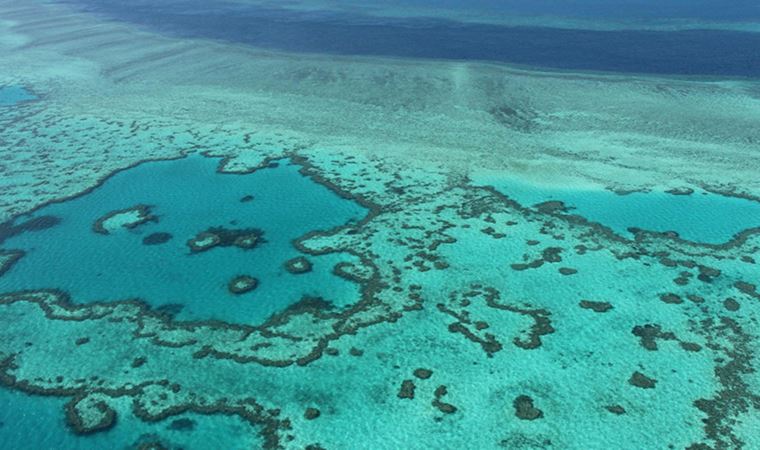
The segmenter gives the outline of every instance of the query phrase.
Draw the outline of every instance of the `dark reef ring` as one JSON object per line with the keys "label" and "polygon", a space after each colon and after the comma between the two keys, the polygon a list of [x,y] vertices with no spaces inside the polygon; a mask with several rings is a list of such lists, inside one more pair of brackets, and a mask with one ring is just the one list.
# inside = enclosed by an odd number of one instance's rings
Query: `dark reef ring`
{"label": "dark reef ring", "polygon": [[229,292],[237,295],[249,292],[255,289],[258,285],[258,281],[256,278],[246,275],[239,275],[231,280],[228,284],[228,288]]}
{"label": "dark reef ring", "polygon": [[301,274],[309,272],[312,270],[312,263],[306,258],[302,256],[298,256],[300,257],[293,258],[285,262],[285,267],[287,271],[293,274]]}
{"label": "dark reef ring", "polygon": [[259,236],[253,233],[252,234],[244,235],[238,237],[234,240],[233,244],[238,247],[242,249],[251,249],[255,247],[259,242]]}
{"label": "dark reef ring", "polygon": [[187,241],[187,244],[191,251],[191,252],[195,253],[205,251],[210,249],[216,246],[221,242],[221,238],[217,235],[213,233],[206,232],[202,232],[197,235],[193,238]]}
{"label": "dark reef ring", "polygon": [[104,402],[100,401],[94,404],[90,414],[96,415],[95,420],[87,420],[82,416],[82,412],[78,411],[77,404],[83,400],[78,399],[74,399],[66,405],[66,416],[68,424],[77,435],[86,435],[110,429],[116,424],[116,412]]}
{"label": "dark reef ring", "polygon": [[111,219],[119,215],[132,212],[136,212],[138,216],[135,220],[120,225],[121,228],[134,229],[148,222],[158,222],[158,216],[151,214],[151,206],[144,204],[139,204],[131,207],[111,211],[99,218],[93,223],[92,228],[95,233],[106,235],[110,234],[109,230],[106,227],[106,223]]}

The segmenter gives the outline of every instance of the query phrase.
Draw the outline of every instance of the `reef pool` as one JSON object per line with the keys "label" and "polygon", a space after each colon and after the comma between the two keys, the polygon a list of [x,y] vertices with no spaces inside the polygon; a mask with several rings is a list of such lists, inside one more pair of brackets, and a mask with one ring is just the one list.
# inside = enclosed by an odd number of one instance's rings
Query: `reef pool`
{"label": "reef pool", "polygon": [[[367,212],[362,206],[338,196],[327,188],[300,174],[299,167],[284,160],[246,175],[217,173],[218,159],[193,156],[179,160],[146,163],[117,174],[86,195],[40,208],[29,218],[18,218],[14,224],[5,224],[0,239],[5,250],[25,252],[0,278],[0,291],[51,288],[62,289],[79,302],[139,298],[182,319],[216,319],[239,323],[259,322],[305,297],[322,297],[338,307],[358,300],[359,286],[331,273],[337,263],[354,261],[348,254],[307,255],[299,252],[293,244],[294,240],[314,230],[326,230],[361,219]],[[286,263],[295,258],[306,258],[312,270],[296,273],[287,269]],[[200,251],[191,249],[189,241],[207,245],[214,231],[222,238],[218,245]],[[239,276],[255,282],[236,293],[232,285]]]}
{"label": "reef pool", "polygon": [[34,95],[22,86],[10,85],[12,86],[0,86],[0,107],[5,106],[12,106],[22,102],[37,99]]}
{"label": "reef pool", "polygon": [[688,191],[678,194],[660,191],[648,192],[636,192],[621,194],[602,189],[586,189],[534,184],[513,178],[485,176],[475,177],[475,184],[491,186],[524,206],[532,206],[551,201],[561,201],[569,214],[577,214],[589,220],[607,226],[619,234],[630,237],[633,229],[661,232],[675,232],[683,239],[702,243],[719,244],[728,241],[738,233],[749,228],[760,227],[760,202],[717,194],[701,190]]}

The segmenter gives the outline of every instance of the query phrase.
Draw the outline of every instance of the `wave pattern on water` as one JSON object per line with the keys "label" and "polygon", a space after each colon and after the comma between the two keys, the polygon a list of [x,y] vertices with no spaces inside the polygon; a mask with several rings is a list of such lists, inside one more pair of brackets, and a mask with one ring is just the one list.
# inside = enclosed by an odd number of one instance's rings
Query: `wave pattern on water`
{"label": "wave pattern on water", "polygon": [[640,31],[636,30],[604,31],[542,27],[513,27],[416,18],[402,19],[383,19],[355,14],[337,13],[329,15],[237,4],[220,3],[213,6],[190,1],[177,1],[168,5],[143,2],[125,4],[113,1],[91,2],[85,0],[77,3],[84,9],[161,32],[186,37],[217,39],[284,51],[352,55],[491,61],[554,69],[709,76],[760,77],[760,58],[756,57],[760,44],[760,33],[723,30]]}

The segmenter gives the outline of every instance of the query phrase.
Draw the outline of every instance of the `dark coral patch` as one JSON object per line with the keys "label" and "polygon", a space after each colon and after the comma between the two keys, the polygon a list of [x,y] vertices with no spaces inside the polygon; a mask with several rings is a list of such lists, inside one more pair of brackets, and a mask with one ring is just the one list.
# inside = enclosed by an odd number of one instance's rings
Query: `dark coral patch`
{"label": "dark coral patch", "polygon": [[544,261],[551,263],[557,263],[562,261],[561,253],[563,252],[563,249],[559,247],[549,247],[544,249],[542,253],[542,258],[543,256]]}
{"label": "dark coral patch", "polygon": [[534,205],[534,207],[539,213],[546,214],[565,213],[569,211],[569,208],[561,201],[546,201],[541,203]]}
{"label": "dark coral patch", "polygon": [[657,382],[655,379],[648,377],[640,372],[636,371],[632,375],[629,380],[629,384],[636,387],[644,389],[654,389]]}
{"label": "dark coral patch", "polygon": [[604,302],[585,300],[579,301],[579,306],[582,308],[591,310],[598,313],[603,313],[613,309],[612,304],[608,302]]}
{"label": "dark coral patch", "polygon": [[310,407],[305,410],[304,415],[305,419],[309,420],[313,420],[317,418],[321,415],[321,413],[319,409],[312,407]]}
{"label": "dark coral patch", "polygon": [[173,317],[177,315],[184,309],[185,305],[176,303],[167,303],[169,304],[164,304],[157,307],[155,311],[160,314],[169,317]]}
{"label": "dark coral patch", "polygon": [[452,414],[456,412],[457,408],[453,405],[449,403],[443,402],[441,399],[448,393],[446,385],[439,385],[434,392],[434,398],[432,402],[432,406],[436,408],[441,412],[445,414]]}
{"label": "dark coral patch", "polygon": [[561,268],[559,268],[559,273],[565,276],[573,275],[579,272],[578,271],[578,270],[573,268],[563,267]]}
{"label": "dark coral patch", "polygon": [[543,417],[543,411],[542,411],[534,406],[534,400],[530,396],[524,395],[519,395],[513,402],[513,406],[515,410],[515,415],[522,420],[535,420]]}
{"label": "dark coral patch", "polygon": [[489,328],[490,325],[487,322],[483,321],[477,321],[474,323],[476,330],[482,331],[480,330],[483,330]]}
{"label": "dark coral patch", "polygon": [[542,266],[543,265],[543,261],[539,259],[540,260],[535,260],[528,263],[515,263],[510,265],[512,269],[517,271],[521,271],[529,269],[534,269]]}
{"label": "dark coral patch", "polygon": [[698,277],[699,280],[708,283],[712,282],[716,278],[721,275],[721,270],[701,265],[698,265],[699,274]]}
{"label": "dark coral patch", "polygon": [[132,361],[131,366],[133,368],[138,368],[144,365],[147,361],[148,360],[144,357],[137,357]]}
{"label": "dark coral patch", "polygon": [[670,340],[676,340],[675,334],[671,332],[664,332],[660,325],[647,324],[643,325],[637,325],[632,329],[632,333],[636,336],[640,338],[640,345],[650,351],[654,351],[658,349],[657,343],[657,339]]}
{"label": "dark coral patch", "polygon": [[413,371],[414,376],[420,379],[429,379],[432,375],[433,374],[432,370],[423,368],[418,368]]}
{"label": "dark coral patch", "polygon": [[735,299],[731,298],[726,298],[728,299],[724,300],[723,304],[726,310],[734,312],[739,310],[740,308],[740,304]]}
{"label": "dark coral patch", "polygon": [[608,411],[616,415],[621,415],[626,414],[626,411],[624,407],[620,405],[608,405],[604,408]]}
{"label": "dark coral patch", "polygon": [[[562,261],[561,253],[563,252],[563,249],[559,247],[548,247],[543,250],[540,258],[524,263],[515,263],[510,265],[513,270],[520,271],[539,268],[545,263],[557,263]],[[527,259],[527,255],[523,257]]]}
{"label": "dark coral patch", "polygon": [[9,238],[31,231],[39,231],[47,229],[57,225],[60,223],[61,219],[54,216],[47,215],[30,219],[17,225],[13,225],[11,221],[0,224],[0,243],[2,243]]}
{"label": "dark coral patch", "polygon": [[310,261],[306,258],[302,256],[298,256],[300,257],[293,258],[285,262],[285,267],[287,271],[293,274],[301,274],[309,272],[312,270],[312,265]]}
{"label": "dark coral patch", "polygon": [[194,420],[187,418],[177,419],[172,421],[167,428],[171,430],[180,431],[192,431],[195,427],[196,423]]}
{"label": "dark coral patch", "polygon": [[666,191],[666,193],[673,195],[682,196],[686,196],[690,195],[694,193],[694,189],[687,187],[677,187]]}
{"label": "dark coral patch", "polygon": [[701,351],[702,347],[698,344],[690,342],[679,342],[679,345],[685,350],[691,352],[696,352]]}
{"label": "dark coral patch", "polygon": [[745,294],[756,299],[760,299],[760,293],[758,293],[756,285],[747,282],[741,281],[737,281],[734,285],[735,287]]}
{"label": "dark coral patch", "polygon": [[245,250],[249,250],[264,242],[262,230],[256,228],[238,229],[229,229],[222,227],[212,227],[198,234],[187,242],[187,244],[192,253],[196,253],[206,251],[218,246],[223,247],[235,246]]}
{"label": "dark coral patch", "polygon": [[172,239],[172,234],[165,232],[156,232],[158,233],[153,233],[143,238],[142,243],[145,245],[158,245],[163,244],[167,242]]}
{"label": "dark coral patch", "polygon": [[18,250],[14,250],[6,251],[0,249],[0,276],[9,271],[14,264],[20,259],[24,256],[25,252]]}
{"label": "dark coral patch", "polygon": [[415,389],[416,387],[413,381],[409,379],[405,379],[407,380],[403,380],[398,393],[397,396],[402,399],[414,399],[415,393]]}
{"label": "dark coral patch", "polygon": [[661,294],[660,296],[660,300],[668,304],[679,304],[683,303],[683,299],[679,296],[675,294],[671,293],[667,293],[665,294]]}

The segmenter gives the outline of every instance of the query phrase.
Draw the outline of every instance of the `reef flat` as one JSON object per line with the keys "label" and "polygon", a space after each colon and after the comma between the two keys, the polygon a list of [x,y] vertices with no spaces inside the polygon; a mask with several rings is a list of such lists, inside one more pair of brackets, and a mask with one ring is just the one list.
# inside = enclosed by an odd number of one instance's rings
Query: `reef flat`
{"label": "reef flat", "polygon": [[[760,85],[752,79],[681,79],[623,74],[551,73],[472,61],[443,61],[285,53],[226,42],[162,34],[62,4],[0,1],[0,85],[22,86],[36,98],[0,108],[0,409],[0,446],[11,448],[356,448],[360,436],[362,448],[629,448],[750,449],[760,447],[760,381],[757,374],[757,322],[760,311],[760,225],[752,214],[759,200]],[[625,220],[620,224],[576,201],[585,194],[648,206],[654,194],[684,205],[703,192],[709,200],[681,210],[695,221],[708,208],[740,201],[739,220],[719,220],[691,235],[688,220],[661,219],[665,229]],[[529,183],[539,194],[519,190],[519,182]]]}

